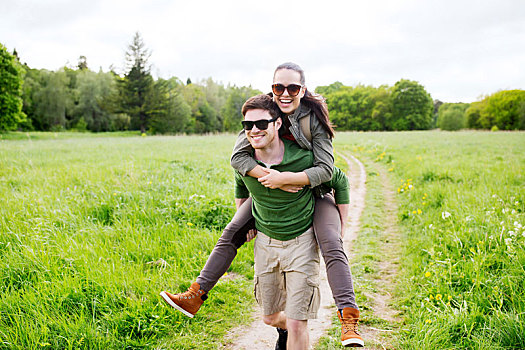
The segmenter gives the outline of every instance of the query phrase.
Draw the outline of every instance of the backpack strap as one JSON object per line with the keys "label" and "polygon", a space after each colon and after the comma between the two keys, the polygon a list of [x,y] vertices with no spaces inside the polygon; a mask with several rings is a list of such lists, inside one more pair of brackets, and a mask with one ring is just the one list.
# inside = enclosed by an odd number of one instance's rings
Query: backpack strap
{"label": "backpack strap", "polygon": [[299,121],[300,127],[302,132],[306,138],[310,143],[312,142],[311,125],[311,112],[310,114],[306,116],[301,118]]}

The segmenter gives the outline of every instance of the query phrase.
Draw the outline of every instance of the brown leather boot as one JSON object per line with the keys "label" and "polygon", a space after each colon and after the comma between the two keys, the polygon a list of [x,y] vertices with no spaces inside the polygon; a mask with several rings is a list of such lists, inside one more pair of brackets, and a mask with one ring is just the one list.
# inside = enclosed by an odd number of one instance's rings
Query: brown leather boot
{"label": "brown leather boot", "polygon": [[340,321],[342,325],[341,336],[341,341],[343,346],[350,347],[363,347],[364,343],[363,339],[358,332],[359,310],[353,308],[347,307],[342,310],[338,310],[338,316]]}
{"label": "brown leather boot", "polygon": [[207,298],[207,294],[204,290],[200,289],[200,285],[195,281],[191,286],[186,292],[173,295],[163,290],[160,294],[164,301],[175,309],[180,311],[187,316],[193,318],[203,303]]}

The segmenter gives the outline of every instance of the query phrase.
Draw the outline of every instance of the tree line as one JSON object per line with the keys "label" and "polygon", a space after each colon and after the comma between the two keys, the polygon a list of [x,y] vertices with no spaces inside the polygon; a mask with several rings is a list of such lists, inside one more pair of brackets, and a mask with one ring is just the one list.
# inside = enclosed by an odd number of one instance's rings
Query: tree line
{"label": "tree line", "polygon": [[444,103],[438,100],[433,100],[423,87],[418,82],[402,79],[392,87],[384,85],[377,88],[370,86],[359,85],[354,87],[346,86],[339,82],[326,86],[317,87],[316,91],[326,98],[331,120],[339,130],[380,131],[421,130],[438,128],[451,131],[463,129],[520,130],[525,130],[525,90],[504,90],[484,97],[479,101],[471,103]]}
{"label": "tree line", "polygon": [[241,130],[241,106],[248,98],[261,92],[250,87],[225,86],[210,79],[194,83],[189,78],[185,83],[175,76],[169,79],[153,79],[148,61],[150,54],[137,32],[126,52],[126,68],[123,76],[113,72],[93,71],[89,69],[86,57],[80,56],[77,67],[64,67],[56,71],[31,68],[19,62],[17,53],[10,54],[4,46],[0,44],[0,103],[2,107],[0,115],[0,130],[27,130],[48,131],[72,130],[100,132],[105,131],[136,130],[143,132],[171,134],[182,133],[203,133]]}
{"label": "tree line", "polygon": [[[261,92],[250,87],[225,86],[210,79],[192,83],[189,77],[185,83],[178,78],[154,79],[150,71],[149,59],[150,54],[139,33],[136,33],[125,54],[126,60],[125,74],[120,75],[114,72],[93,71],[89,69],[86,57],[81,56],[76,67],[64,67],[56,71],[32,68],[20,63],[16,49],[12,54],[0,43],[0,131],[17,130],[57,131],[62,130],[88,130],[94,132],[128,130],[164,134],[236,131],[240,129],[241,107],[246,99]],[[446,130],[458,130],[462,128],[504,130],[525,129],[525,90],[502,90],[473,103],[445,103],[432,99],[430,94],[416,81],[402,79],[393,86],[384,85],[377,87],[358,85],[353,87],[337,82],[330,85],[317,87],[315,92],[325,97],[330,111],[330,118],[337,130],[380,131],[433,129],[437,127]]]}

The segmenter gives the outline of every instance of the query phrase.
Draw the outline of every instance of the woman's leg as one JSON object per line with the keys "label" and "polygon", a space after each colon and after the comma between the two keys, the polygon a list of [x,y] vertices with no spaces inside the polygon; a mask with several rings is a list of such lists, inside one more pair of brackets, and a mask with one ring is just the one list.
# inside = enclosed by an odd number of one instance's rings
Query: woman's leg
{"label": "woman's leg", "polygon": [[252,204],[252,199],[248,198],[238,209],[231,222],[227,225],[209,257],[196,282],[199,283],[201,289],[208,292],[213,288],[219,279],[227,270],[230,266],[237,253],[237,249],[243,245],[246,241],[246,235],[250,229],[255,228],[255,220],[253,217],[251,208]]}
{"label": "woman's leg", "polygon": [[337,308],[341,310],[347,307],[358,309],[355,301],[355,297],[350,269],[347,256],[344,251],[341,235],[341,227],[340,216],[333,197],[331,194],[327,194],[322,198],[316,198],[313,227],[320,249],[325,262],[328,280]]}
{"label": "woman's leg", "polygon": [[251,206],[252,200],[248,199],[238,209],[231,222],[227,225],[209,257],[196,282],[194,282],[186,292],[176,294],[172,294],[164,290],[160,294],[166,303],[187,316],[192,317],[196,314],[203,303],[207,298],[207,294],[215,285],[221,276],[226,272],[237,253],[237,249],[246,242],[246,235],[251,228],[255,228],[255,221],[252,215]]}

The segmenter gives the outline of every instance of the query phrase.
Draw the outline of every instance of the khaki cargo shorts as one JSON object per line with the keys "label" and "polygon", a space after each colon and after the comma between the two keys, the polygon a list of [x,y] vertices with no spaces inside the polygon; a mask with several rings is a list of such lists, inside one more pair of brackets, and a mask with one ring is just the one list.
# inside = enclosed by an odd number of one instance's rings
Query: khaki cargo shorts
{"label": "khaki cargo shorts", "polygon": [[316,318],[320,303],[319,280],[319,256],[318,247],[312,227],[300,236],[288,241],[281,241],[273,239],[258,231],[254,248],[255,254],[255,297],[258,303],[262,307],[264,315],[270,315],[283,310],[287,317],[296,320],[304,320]]}

